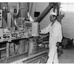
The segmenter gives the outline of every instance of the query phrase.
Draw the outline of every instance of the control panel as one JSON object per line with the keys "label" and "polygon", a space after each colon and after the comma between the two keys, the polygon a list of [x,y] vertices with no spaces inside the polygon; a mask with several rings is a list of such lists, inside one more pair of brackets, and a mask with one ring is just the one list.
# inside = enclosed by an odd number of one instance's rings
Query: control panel
{"label": "control panel", "polygon": [[39,31],[40,27],[38,22],[34,22],[26,21],[25,23],[25,27],[24,27],[28,33],[29,36],[39,36]]}

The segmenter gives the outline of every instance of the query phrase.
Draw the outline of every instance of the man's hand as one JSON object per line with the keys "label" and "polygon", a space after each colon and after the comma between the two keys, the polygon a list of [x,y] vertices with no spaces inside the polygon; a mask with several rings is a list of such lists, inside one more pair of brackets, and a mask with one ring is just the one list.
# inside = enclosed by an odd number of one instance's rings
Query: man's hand
{"label": "man's hand", "polygon": [[46,34],[41,31],[40,32],[40,33],[41,34]]}
{"label": "man's hand", "polygon": [[39,33],[42,34],[41,30]]}

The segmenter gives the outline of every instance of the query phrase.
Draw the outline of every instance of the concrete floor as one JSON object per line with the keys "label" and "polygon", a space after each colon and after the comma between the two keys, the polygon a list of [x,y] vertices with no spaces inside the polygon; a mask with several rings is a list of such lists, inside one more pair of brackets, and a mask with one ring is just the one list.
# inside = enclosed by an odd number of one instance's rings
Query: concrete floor
{"label": "concrete floor", "polygon": [[63,49],[63,53],[59,58],[59,63],[74,63],[74,48],[70,48],[68,49]]}
{"label": "concrete floor", "polygon": [[63,53],[59,58],[59,63],[64,63],[62,64],[66,63],[64,64],[69,63],[74,63],[74,46],[66,49],[63,49]]}

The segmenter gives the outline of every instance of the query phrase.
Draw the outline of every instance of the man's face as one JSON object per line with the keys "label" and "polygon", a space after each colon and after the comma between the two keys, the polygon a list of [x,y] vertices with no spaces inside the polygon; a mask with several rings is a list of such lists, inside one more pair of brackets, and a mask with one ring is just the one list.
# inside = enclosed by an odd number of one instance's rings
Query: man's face
{"label": "man's face", "polygon": [[50,15],[50,21],[53,22],[55,21],[56,16],[52,15]]}

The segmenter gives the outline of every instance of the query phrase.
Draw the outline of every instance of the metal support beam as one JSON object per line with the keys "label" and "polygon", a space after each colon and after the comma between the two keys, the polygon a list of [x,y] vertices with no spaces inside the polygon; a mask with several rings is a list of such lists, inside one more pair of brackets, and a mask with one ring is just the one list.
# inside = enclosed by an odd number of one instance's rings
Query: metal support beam
{"label": "metal support beam", "polygon": [[54,6],[50,6],[50,3],[47,7],[42,13],[35,21],[36,22],[41,22],[43,19],[53,7]]}
{"label": "metal support beam", "polygon": [[49,13],[52,8],[58,8],[58,3],[49,3],[49,4],[39,17],[34,21],[37,22],[41,22],[45,16]]}

